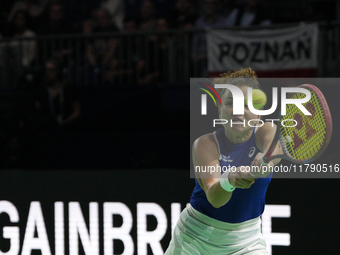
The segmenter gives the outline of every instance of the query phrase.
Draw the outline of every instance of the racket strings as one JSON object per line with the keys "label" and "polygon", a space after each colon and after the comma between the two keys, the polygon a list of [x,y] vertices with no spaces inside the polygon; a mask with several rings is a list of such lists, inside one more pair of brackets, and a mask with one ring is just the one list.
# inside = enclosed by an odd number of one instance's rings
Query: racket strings
{"label": "racket strings", "polygon": [[[311,99],[303,105],[312,115],[312,116],[304,115],[298,107],[292,104],[287,105],[286,115],[282,117],[281,122],[284,121],[284,126],[282,125],[280,129],[282,135],[284,139],[282,140],[288,152],[291,157],[300,160],[304,160],[312,158],[321,150],[326,137],[326,121],[320,101],[314,92],[310,90],[311,94]],[[291,94],[291,99],[300,99],[305,97],[305,94],[299,93]],[[289,126],[291,127],[284,127]]]}

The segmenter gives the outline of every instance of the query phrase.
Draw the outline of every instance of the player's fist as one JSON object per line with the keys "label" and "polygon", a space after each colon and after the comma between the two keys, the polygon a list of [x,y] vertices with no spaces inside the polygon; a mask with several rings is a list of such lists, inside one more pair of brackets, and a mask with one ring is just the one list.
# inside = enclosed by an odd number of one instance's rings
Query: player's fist
{"label": "player's fist", "polygon": [[263,153],[259,152],[256,156],[250,167],[250,173],[252,176],[259,177],[264,177],[268,176],[273,170],[274,164],[271,160],[266,166],[260,164],[262,158],[264,155]]}
{"label": "player's fist", "polygon": [[228,176],[229,180],[229,181],[234,187],[243,189],[247,189],[251,187],[251,186],[255,181],[255,179],[250,177],[247,172],[242,172],[239,167],[237,171],[230,172]]}

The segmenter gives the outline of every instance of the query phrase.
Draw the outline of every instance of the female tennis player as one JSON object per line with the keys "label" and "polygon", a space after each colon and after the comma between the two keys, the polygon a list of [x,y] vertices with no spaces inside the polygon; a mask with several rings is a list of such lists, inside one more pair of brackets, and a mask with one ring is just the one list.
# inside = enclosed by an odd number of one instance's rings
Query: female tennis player
{"label": "female tennis player", "polygon": [[[207,174],[196,172],[196,185],[191,196],[190,203],[182,212],[174,231],[173,237],[165,254],[212,254],[255,255],[267,254],[266,245],[260,229],[261,223],[260,217],[264,210],[266,190],[271,180],[272,173],[268,171],[255,172],[244,171],[246,166],[256,166],[260,168],[260,160],[268,149],[274,137],[276,129],[271,123],[266,123],[262,126],[251,123],[252,127],[247,125],[249,120],[260,119],[261,116],[253,114],[245,104],[244,115],[233,115],[233,98],[229,90],[219,90],[222,103],[218,108],[220,119],[225,119],[229,122],[213,133],[204,135],[196,140],[193,145],[192,156],[194,166],[206,167],[210,166],[235,167],[236,171],[215,172]],[[213,84],[232,84],[238,86],[243,92],[246,99],[248,87],[259,89],[256,73],[249,68],[223,74],[220,78],[213,79]],[[282,152],[279,144],[275,149],[275,154]],[[278,163],[279,159],[268,163],[269,167]],[[230,125],[231,119],[234,124]]]}

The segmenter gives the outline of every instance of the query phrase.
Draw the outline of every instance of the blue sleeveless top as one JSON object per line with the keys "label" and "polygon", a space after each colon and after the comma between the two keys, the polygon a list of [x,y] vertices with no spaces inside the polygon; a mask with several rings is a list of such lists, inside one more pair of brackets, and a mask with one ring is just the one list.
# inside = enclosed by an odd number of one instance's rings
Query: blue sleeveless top
{"label": "blue sleeveless top", "polygon": [[[254,184],[248,189],[242,189],[236,188],[233,192],[231,199],[223,206],[219,208],[214,208],[209,202],[204,191],[201,187],[195,178],[196,185],[191,196],[190,203],[196,210],[214,219],[230,223],[240,223],[260,216],[263,212],[265,204],[265,195],[272,176],[272,172],[268,177],[256,179]],[[242,144],[234,145],[229,143],[225,135],[224,126],[213,133],[218,146],[220,155],[219,162],[221,167],[229,168],[229,166],[249,166],[257,154],[260,151],[255,142],[255,128],[251,138]]]}

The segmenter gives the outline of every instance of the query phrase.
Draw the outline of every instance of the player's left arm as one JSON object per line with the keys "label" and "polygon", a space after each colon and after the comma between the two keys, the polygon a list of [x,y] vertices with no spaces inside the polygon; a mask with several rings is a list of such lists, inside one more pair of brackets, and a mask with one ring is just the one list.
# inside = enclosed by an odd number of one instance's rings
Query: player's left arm
{"label": "player's left arm", "polygon": [[[262,152],[258,153],[255,158],[253,164],[253,165],[261,167],[260,161],[261,159],[266,153],[268,151],[273,140],[276,132],[276,125],[270,122],[266,122],[263,126],[258,129],[255,135],[255,140],[257,145]],[[283,154],[282,148],[279,141],[278,141],[277,145],[274,150],[273,155],[279,154]],[[279,163],[281,159],[277,159],[270,161],[267,165],[267,169],[269,170],[270,167],[278,164]],[[254,175],[257,177],[264,177],[270,174],[270,171],[264,171],[265,172],[257,173]]]}

